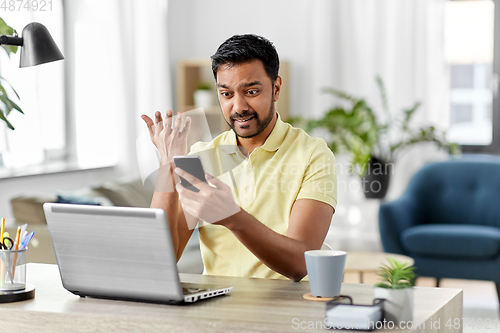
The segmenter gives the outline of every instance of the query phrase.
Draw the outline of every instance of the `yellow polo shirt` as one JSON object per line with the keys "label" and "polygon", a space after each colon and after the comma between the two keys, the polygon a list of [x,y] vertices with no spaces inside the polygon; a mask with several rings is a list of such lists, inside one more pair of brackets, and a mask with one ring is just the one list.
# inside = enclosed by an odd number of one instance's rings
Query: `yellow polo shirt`
{"label": "yellow polo shirt", "polygon": [[[201,157],[205,172],[217,177],[232,188],[234,198],[239,206],[275,232],[287,236],[290,214],[293,203],[299,199],[312,199],[327,203],[335,208],[337,201],[337,180],[334,156],[323,139],[313,138],[300,129],[283,122],[279,116],[275,126],[264,144],[253,151],[247,159],[237,146],[236,135],[232,130],[224,132],[210,142],[197,142],[191,148],[190,155],[197,155]],[[200,222],[199,234],[202,258],[204,263],[204,274],[217,275],[268,278],[286,278],[265,265],[242,244],[227,227]],[[307,223],[315,224],[312,220]]]}

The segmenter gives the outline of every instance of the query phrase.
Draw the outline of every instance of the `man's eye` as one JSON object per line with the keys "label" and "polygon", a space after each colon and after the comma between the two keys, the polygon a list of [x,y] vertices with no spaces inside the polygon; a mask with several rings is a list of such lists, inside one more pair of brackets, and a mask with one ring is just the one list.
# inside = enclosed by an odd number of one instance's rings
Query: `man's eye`
{"label": "man's eye", "polygon": [[223,92],[225,91],[221,92],[220,91],[220,95],[224,97],[229,97],[230,95],[230,93],[228,92]]}
{"label": "man's eye", "polygon": [[247,92],[249,93],[247,94],[252,95],[256,94],[260,91],[258,90],[251,90]]}

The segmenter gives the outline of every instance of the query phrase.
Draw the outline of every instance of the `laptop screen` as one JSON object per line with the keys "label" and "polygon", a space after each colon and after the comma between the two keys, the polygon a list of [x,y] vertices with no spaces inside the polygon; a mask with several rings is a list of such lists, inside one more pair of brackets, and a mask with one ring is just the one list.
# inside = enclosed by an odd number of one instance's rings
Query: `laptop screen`
{"label": "laptop screen", "polygon": [[166,213],[160,209],[120,207],[109,207],[45,203],[44,207],[46,218],[63,284],[65,288],[78,294],[94,296],[139,299],[154,301],[181,301],[183,297],[176,264],[176,258],[172,243]]}

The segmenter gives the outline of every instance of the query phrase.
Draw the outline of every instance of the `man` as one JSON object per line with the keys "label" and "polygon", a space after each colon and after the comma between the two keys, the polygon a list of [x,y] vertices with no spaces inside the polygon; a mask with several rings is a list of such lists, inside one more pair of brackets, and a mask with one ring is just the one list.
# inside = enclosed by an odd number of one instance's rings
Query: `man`
{"label": "man", "polygon": [[[263,37],[252,35],[236,35],[223,42],[212,57],[212,66],[222,113],[231,130],[223,133],[209,143],[200,142],[192,146],[190,154],[202,156],[205,151],[214,152],[212,158],[203,160],[207,183],[196,183],[199,192],[190,191],[179,184],[174,186],[174,178],[178,175],[195,184],[196,178],[171,164],[174,156],[187,154],[186,138],[190,125],[190,118],[186,119],[185,126],[181,128],[183,114],[179,114],[172,129],[172,111],[168,110],[165,121],[157,111],[154,124],[148,116],[142,116],[149,129],[152,140],[160,152],[161,166],[157,184],[168,190],[155,190],[151,207],[163,208],[167,213],[178,260],[192,232],[190,217],[208,222],[199,228],[201,249],[206,273],[218,275],[246,276],[272,278],[287,278],[299,282],[307,273],[304,256],[305,250],[320,249],[326,236],[336,204],[336,190],[335,158],[323,140],[309,137],[304,131],[292,127],[281,120],[273,105],[279,97],[282,80],[278,75],[279,59],[273,44]],[[227,165],[238,165],[229,171]],[[217,179],[210,174],[223,174]]]}

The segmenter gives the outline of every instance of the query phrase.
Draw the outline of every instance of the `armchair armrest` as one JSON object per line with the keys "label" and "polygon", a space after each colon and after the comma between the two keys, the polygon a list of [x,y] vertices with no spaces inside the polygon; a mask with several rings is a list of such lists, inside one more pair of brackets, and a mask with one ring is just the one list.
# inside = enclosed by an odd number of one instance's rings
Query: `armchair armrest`
{"label": "armchair armrest", "polygon": [[416,200],[412,197],[408,195],[403,195],[397,200],[387,203],[381,205],[379,212],[379,228],[383,247],[386,252],[401,254],[406,254],[401,245],[400,238],[402,232],[409,227],[417,225],[419,220],[419,208]]}

